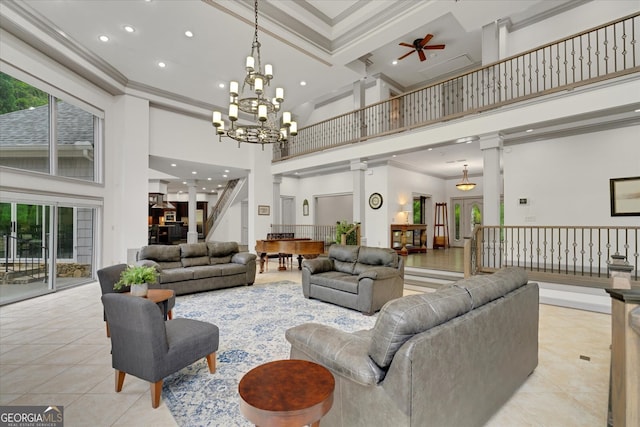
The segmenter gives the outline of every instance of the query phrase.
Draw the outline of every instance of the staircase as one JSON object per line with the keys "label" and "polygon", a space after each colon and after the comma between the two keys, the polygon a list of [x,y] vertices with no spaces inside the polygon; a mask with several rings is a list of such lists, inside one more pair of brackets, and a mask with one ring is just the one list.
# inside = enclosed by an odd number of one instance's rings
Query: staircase
{"label": "staircase", "polygon": [[426,268],[405,267],[404,274],[405,289],[422,292],[432,292],[447,284],[449,284],[464,278],[464,273],[430,269]]}
{"label": "staircase", "polygon": [[206,229],[208,230],[206,238],[207,241],[211,239],[214,231],[219,224],[223,216],[231,205],[232,205],[241,190],[246,183],[246,178],[237,179],[228,181],[226,186],[219,198],[215,206],[212,208],[207,220]]}

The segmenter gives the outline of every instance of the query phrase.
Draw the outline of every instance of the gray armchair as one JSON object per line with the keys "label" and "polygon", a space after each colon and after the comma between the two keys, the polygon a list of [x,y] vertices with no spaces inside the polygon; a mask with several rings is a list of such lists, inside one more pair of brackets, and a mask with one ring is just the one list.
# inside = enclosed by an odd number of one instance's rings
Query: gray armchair
{"label": "gray armchair", "polygon": [[[127,268],[127,264],[123,263],[103,268],[97,271],[98,279],[101,287],[102,295],[109,293],[114,293],[129,292],[131,287],[126,286],[118,290],[114,290],[114,286],[118,281],[122,272]],[[167,312],[168,319],[172,319],[173,315],[172,311],[175,305],[175,295],[168,300],[167,306],[168,314]],[[104,317],[107,337],[111,336],[105,312]],[[160,308],[162,311],[161,303],[159,303]]]}
{"label": "gray armchair", "polygon": [[219,344],[219,330],[216,325],[192,319],[177,318],[165,322],[161,313],[154,303],[144,298],[124,295],[116,293],[109,293],[102,296],[102,300],[111,331],[112,357],[112,365],[115,370],[115,392],[121,392],[126,373],[150,382],[152,408],[158,408],[160,399],[163,379],[168,376],[206,356],[210,373],[214,373],[216,368],[215,357]]}

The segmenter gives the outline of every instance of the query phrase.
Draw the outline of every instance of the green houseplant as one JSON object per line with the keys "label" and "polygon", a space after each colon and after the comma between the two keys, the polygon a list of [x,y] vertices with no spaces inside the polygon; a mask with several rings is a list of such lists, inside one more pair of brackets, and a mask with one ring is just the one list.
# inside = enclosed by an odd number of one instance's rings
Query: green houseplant
{"label": "green houseplant", "polygon": [[136,265],[129,265],[121,274],[119,281],[115,283],[114,288],[115,290],[119,290],[127,286],[131,286],[131,294],[138,296],[146,296],[149,283],[155,283],[157,279],[157,272],[154,267],[150,266]]}

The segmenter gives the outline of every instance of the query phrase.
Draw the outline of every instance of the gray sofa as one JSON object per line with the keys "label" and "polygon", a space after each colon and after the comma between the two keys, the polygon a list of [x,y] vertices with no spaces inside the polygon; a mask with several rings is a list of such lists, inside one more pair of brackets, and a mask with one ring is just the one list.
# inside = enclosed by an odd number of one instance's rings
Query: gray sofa
{"label": "gray sofa", "polygon": [[286,338],[291,344],[290,358],[310,360],[325,366],[333,373],[336,381],[333,407],[322,420],[323,427],[340,426],[424,426],[453,427],[482,426],[512,395],[535,369],[538,362],[538,284],[528,281],[524,269],[506,268],[491,275],[477,276],[448,285],[435,292],[407,296],[391,301],[382,308],[372,330],[349,333],[321,324],[308,323],[299,325],[286,331]]}
{"label": "gray sofa", "polygon": [[142,247],[138,254],[138,264],[155,266],[159,274],[157,287],[164,289],[172,289],[178,295],[244,285],[251,285],[255,282],[256,268],[256,255],[248,252],[240,252],[236,242],[205,242],[199,243],[172,245],[152,245]]}
{"label": "gray sofa", "polygon": [[302,266],[302,284],[304,297],[317,299],[359,311],[365,314],[372,314],[380,309],[386,302],[402,296],[404,284],[404,261],[393,249],[351,245],[332,245],[329,249],[327,257],[304,260]]}

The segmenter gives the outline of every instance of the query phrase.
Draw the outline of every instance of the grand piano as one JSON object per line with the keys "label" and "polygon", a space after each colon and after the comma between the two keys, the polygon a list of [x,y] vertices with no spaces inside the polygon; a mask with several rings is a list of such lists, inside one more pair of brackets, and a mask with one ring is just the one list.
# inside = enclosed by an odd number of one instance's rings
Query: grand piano
{"label": "grand piano", "polygon": [[308,238],[285,238],[283,239],[275,239],[257,240],[255,249],[260,258],[260,268],[259,272],[263,274],[264,268],[264,264],[268,253],[275,253],[279,254],[279,271],[286,270],[286,266],[284,254],[298,254],[298,269],[301,270],[303,256],[310,258],[318,255],[324,253],[324,242],[320,241],[312,240]]}

